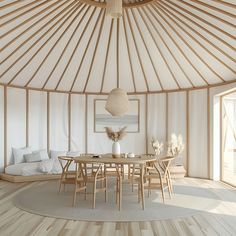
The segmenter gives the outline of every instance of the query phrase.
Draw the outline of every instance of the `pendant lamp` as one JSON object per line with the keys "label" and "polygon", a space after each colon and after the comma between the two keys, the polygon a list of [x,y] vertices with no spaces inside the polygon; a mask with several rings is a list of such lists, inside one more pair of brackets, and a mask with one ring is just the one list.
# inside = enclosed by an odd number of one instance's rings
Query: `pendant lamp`
{"label": "pendant lamp", "polygon": [[106,14],[112,17],[113,18],[117,18],[122,17],[122,0],[107,0],[106,9]]}
{"label": "pendant lamp", "polygon": [[129,100],[127,94],[123,89],[119,88],[115,88],[109,93],[108,98],[106,103],[105,108],[112,116],[123,116],[129,109]]}

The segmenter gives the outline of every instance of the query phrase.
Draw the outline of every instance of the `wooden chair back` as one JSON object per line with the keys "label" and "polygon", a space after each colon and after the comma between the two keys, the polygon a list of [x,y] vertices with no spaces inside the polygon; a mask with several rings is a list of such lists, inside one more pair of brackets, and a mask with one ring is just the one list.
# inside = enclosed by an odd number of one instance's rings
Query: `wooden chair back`
{"label": "wooden chair back", "polygon": [[59,156],[58,159],[62,169],[62,173],[64,173],[68,172],[69,167],[73,161],[73,157],[63,156]]}
{"label": "wooden chair back", "polygon": [[160,163],[162,168],[164,172],[164,176],[162,177],[166,178],[167,176],[168,174],[169,176],[169,168],[171,163],[174,159],[174,157],[166,157],[162,159],[161,158]]}

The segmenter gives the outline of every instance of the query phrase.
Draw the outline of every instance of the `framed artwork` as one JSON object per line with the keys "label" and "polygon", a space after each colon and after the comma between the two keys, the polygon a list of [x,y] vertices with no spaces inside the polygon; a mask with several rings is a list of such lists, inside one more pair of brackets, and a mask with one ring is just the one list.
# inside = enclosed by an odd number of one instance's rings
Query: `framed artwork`
{"label": "framed artwork", "polygon": [[94,102],[94,132],[96,133],[100,133],[105,132],[105,127],[110,127],[115,130],[117,130],[122,127],[127,126],[126,132],[131,133],[138,133],[140,130],[140,103],[139,99],[130,99],[130,106],[129,110],[124,116],[120,117],[114,117],[109,113],[105,110],[106,99],[95,99]]}

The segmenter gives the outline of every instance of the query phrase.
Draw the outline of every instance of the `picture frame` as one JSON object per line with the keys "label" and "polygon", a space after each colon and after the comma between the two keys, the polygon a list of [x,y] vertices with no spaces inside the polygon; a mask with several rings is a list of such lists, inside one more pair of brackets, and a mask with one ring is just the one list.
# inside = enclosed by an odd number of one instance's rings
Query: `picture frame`
{"label": "picture frame", "polygon": [[94,99],[94,133],[105,133],[105,127],[110,127],[115,130],[117,130],[125,126],[127,127],[126,132],[129,133],[139,133],[140,131],[140,100],[138,99],[129,99],[130,105],[129,111],[123,116],[121,117],[114,117],[105,109],[106,99]]}

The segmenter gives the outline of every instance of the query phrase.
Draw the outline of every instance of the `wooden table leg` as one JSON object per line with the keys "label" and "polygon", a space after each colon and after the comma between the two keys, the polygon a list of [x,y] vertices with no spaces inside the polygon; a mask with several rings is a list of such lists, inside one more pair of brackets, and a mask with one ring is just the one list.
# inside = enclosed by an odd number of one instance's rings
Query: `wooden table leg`
{"label": "wooden table leg", "polygon": [[117,177],[118,175],[119,183],[119,212],[121,210],[122,196],[122,177],[120,172],[119,171],[119,165],[116,165]]}
{"label": "wooden table leg", "polygon": [[143,211],[145,207],[144,196],[144,166],[142,163],[141,168],[141,179],[140,177],[141,185],[141,191],[142,205],[142,207]]}

